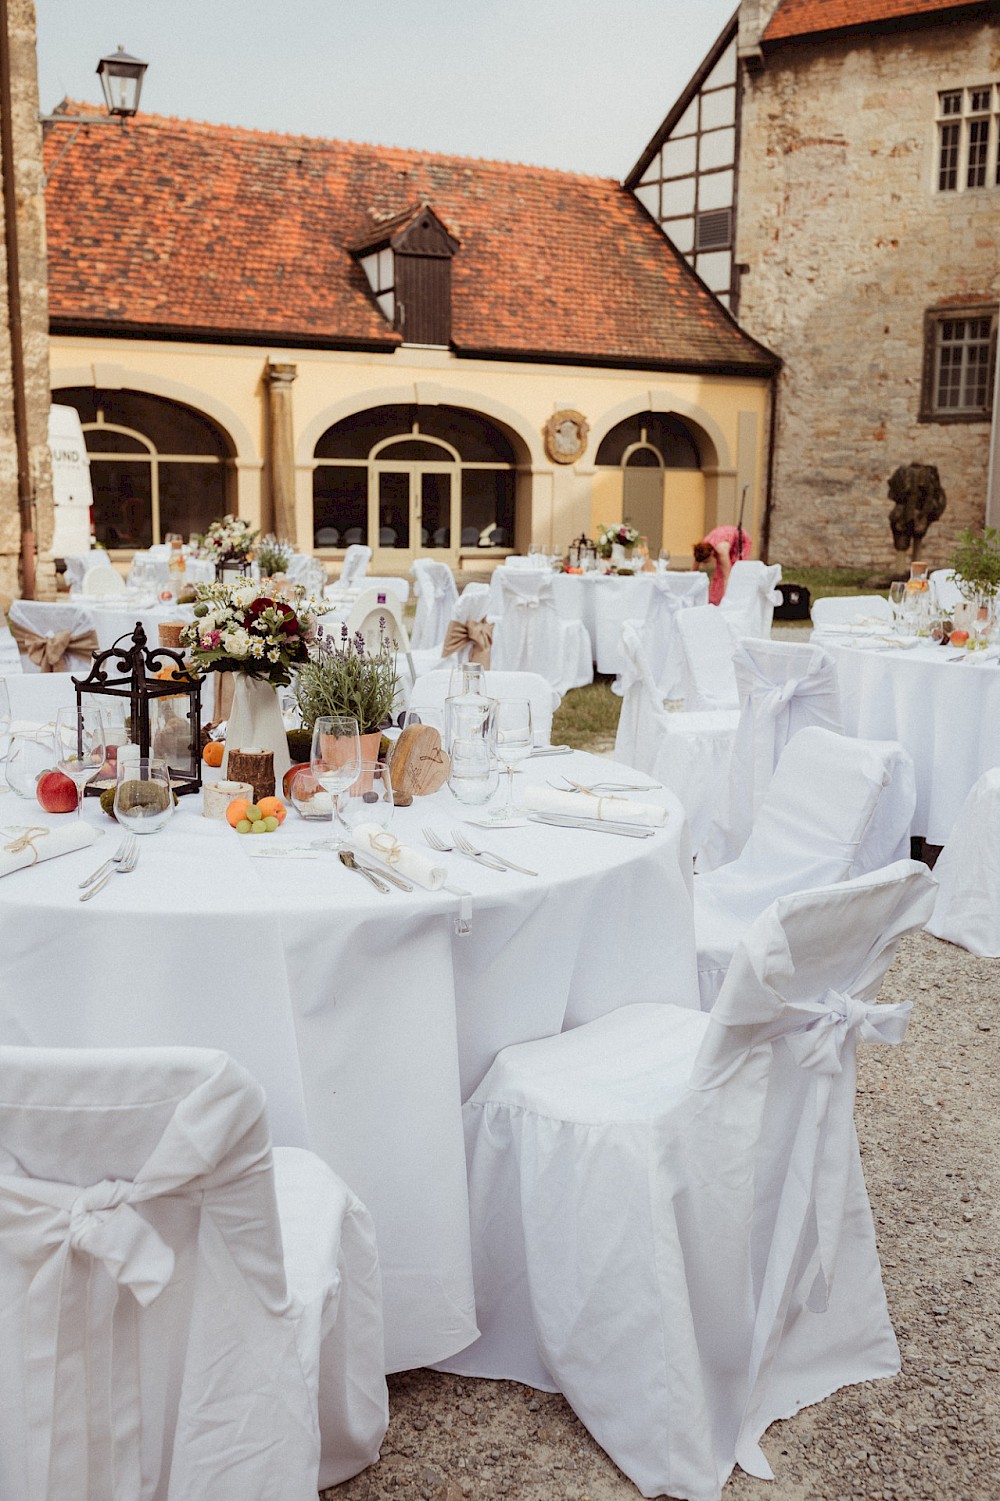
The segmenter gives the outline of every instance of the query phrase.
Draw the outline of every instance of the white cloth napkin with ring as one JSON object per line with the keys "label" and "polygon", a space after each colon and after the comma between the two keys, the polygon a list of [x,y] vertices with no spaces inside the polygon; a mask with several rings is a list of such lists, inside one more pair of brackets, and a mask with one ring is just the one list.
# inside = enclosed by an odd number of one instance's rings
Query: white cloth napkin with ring
{"label": "white cloth napkin with ring", "polygon": [[66,854],[93,844],[100,836],[98,831],[74,816],[74,822],[55,828],[44,826],[0,829],[0,877],[60,855]]}
{"label": "white cloth napkin with ring", "polygon": [[444,884],[447,876],[446,867],[434,863],[432,859],[421,851],[401,843],[387,830],[373,823],[360,823],[354,827],[347,842],[358,854],[372,855],[389,866],[394,873],[430,891],[439,891]]}
{"label": "white cloth napkin with ring", "polygon": [[621,797],[571,793],[537,786],[525,788],[522,794],[522,804],[528,811],[563,815],[609,822],[630,823],[652,827],[663,827],[667,820],[667,809],[659,805],[634,801]]}

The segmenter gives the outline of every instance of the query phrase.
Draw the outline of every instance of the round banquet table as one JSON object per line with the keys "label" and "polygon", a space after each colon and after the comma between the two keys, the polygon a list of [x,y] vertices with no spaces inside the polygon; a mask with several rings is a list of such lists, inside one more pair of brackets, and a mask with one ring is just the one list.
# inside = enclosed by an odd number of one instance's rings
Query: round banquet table
{"label": "round banquet table", "polygon": [[[649,606],[654,573],[645,572],[628,575],[614,575],[592,572],[585,574],[553,574],[554,595],[557,611],[562,618],[581,620],[591,639],[594,663],[601,674],[618,675],[627,665],[621,647],[621,625],[626,620],[643,620]],[[708,578],[704,573],[679,571],[666,573],[672,590],[691,604],[706,604],[708,600]],[[501,606],[497,570],[491,580],[490,613],[499,614]]]}
{"label": "round banquet table", "polygon": [[[366,1202],[375,1220],[384,1284],[387,1371],[443,1360],[476,1338],[461,1107],[504,1045],[560,1032],[630,1002],[667,1001],[697,1007],[690,844],[682,810],[670,793],[657,790],[643,796],[668,808],[667,825],[644,840],[542,825],[468,833],[540,875],[499,874],[454,854],[433,857],[448,868],[447,882],[471,893],[471,931],[455,932],[461,897],[447,891],[380,894],[311,841],[331,835],[331,824],[301,820],[293,810],[275,835],[245,837],[200,814],[200,797],[187,797],[163,833],[141,839],[138,867],[81,905],[76,886],[117,846],[118,830],[89,798],[83,816],[103,833],[95,845],[0,879],[0,1043],[44,1046],[125,1046],[180,1044],[224,1048],[259,1078],[267,1093],[274,1140],[316,1150]],[[465,808],[446,789],[395,812],[392,829],[399,841],[426,849],[419,832],[426,825],[445,835],[478,810]],[[578,754],[531,758],[524,780],[642,779],[607,760]],[[7,792],[0,797],[0,829],[66,822]]]}
{"label": "round banquet table", "polygon": [[907,649],[877,645],[876,640],[814,632],[814,639],[830,650],[836,664],[845,732],[852,736],[899,741],[913,757],[918,795],[912,831],[934,845],[943,845],[970,790],[984,772],[1000,764],[1000,664],[992,654],[923,644]]}

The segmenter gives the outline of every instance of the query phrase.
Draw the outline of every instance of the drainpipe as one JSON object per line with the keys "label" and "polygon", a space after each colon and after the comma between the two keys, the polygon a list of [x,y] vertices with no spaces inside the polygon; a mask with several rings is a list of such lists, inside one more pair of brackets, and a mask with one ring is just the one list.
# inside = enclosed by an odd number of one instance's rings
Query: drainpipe
{"label": "drainpipe", "polygon": [[763,562],[768,563],[773,503],[774,460],[775,456],[777,403],[780,371],[775,371],[771,381],[768,442],[766,461],[765,492],[765,501],[760,550],[760,557]]}
{"label": "drainpipe", "polygon": [[4,233],[7,274],[7,315],[10,339],[13,416],[16,449],[18,502],[21,530],[21,588],[24,598],[33,599],[35,595],[35,538],[33,518],[33,500],[27,432],[27,415],[21,306],[11,89],[9,20],[7,0],[0,0],[0,170],[2,174]]}

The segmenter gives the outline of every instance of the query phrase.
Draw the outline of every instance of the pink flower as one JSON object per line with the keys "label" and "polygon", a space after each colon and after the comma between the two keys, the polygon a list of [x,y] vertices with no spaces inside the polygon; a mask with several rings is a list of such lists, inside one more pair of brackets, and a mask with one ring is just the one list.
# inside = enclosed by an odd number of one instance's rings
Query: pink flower
{"label": "pink flower", "polygon": [[221,632],[217,631],[205,634],[201,639],[201,644],[204,649],[210,649],[219,645],[221,641]]}

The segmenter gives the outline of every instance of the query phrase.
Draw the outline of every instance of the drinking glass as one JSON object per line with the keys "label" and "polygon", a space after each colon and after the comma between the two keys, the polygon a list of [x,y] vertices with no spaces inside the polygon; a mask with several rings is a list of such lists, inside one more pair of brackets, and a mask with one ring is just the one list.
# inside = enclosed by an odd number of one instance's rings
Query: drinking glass
{"label": "drinking glass", "polygon": [[448,782],[449,788],[458,800],[466,804],[482,804],[487,802],[496,790],[498,783],[497,767],[486,740],[481,737],[455,739],[451,751],[451,767]]}
{"label": "drinking glass", "polygon": [[670,560],[670,556],[669,551],[665,548],[661,548],[658,553],[657,564],[657,573],[664,573],[669,570]]}
{"label": "drinking glass", "polygon": [[530,701],[510,699],[498,702],[496,710],[496,757],[507,773],[507,794],[504,806],[491,812],[485,820],[490,823],[501,824],[509,822],[514,816],[513,793],[513,779],[517,765],[529,757],[533,748],[533,737]]}
{"label": "drinking glass", "polygon": [[289,790],[290,800],[301,817],[308,820],[331,821],[333,814],[333,799],[321,786],[310,770],[304,768],[297,771],[291,779]]}
{"label": "drinking glass", "polygon": [[981,593],[977,595],[970,625],[971,640],[969,645],[974,645],[974,649],[985,649],[989,643],[989,639],[994,623],[994,601],[991,596]]}
{"label": "drinking glass", "polygon": [[310,762],[312,774],[332,799],[335,818],[341,821],[339,795],[357,780],[361,765],[360,733],[357,720],[349,716],[321,716],[315,720]]}
{"label": "drinking glass", "polygon": [[161,757],[132,757],[118,765],[114,802],[114,812],[117,820],[127,832],[142,835],[158,832],[166,825],[173,813],[174,807],[168,763]]}
{"label": "drinking glass", "polygon": [[390,769],[377,762],[363,761],[357,778],[349,789],[341,811],[342,820],[351,830],[361,824],[374,824],[384,829],[391,823],[394,807]]}
{"label": "drinking glass", "polygon": [[443,705],[425,705],[418,709],[407,709],[400,717],[400,730],[415,726],[425,726],[436,729],[439,733],[443,744],[445,739],[445,710]]}
{"label": "drinking glass", "polygon": [[40,732],[26,732],[12,734],[6,760],[6,777],[9,788],[21,798],[35,800],[37,780],[41,773],[52,767],[54,752],[51,737]]}
{"label": "drinking glass", "polygon": [[85,786],[104,768],[106,757],[106,735],[104,717],[101,711],[91,707],[59,708],[55,717],[54,740],[58,769],[71,778],[77,787],[77,815],[81,817]]}
{"label": "drinking glass", "polygon": [[906,581],[896,580],[891,583],[889,593],[889,600],[893,618],[894,627],[898,633],[903,629],[905,614],[906,588]]}

